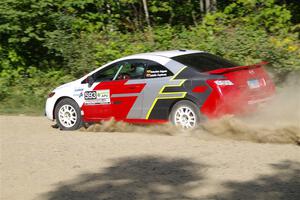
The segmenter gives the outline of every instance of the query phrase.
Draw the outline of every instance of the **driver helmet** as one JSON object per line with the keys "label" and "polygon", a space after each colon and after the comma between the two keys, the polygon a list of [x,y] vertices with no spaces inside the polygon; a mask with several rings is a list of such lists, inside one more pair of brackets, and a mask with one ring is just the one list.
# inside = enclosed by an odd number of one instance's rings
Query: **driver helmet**
{"label": "driver helmet", "polygon": [[136,76],[140,76],[144,74],[144,71],[145,69],[143,64],[132,64],[131,67],[131,72],[133,72]]}
{"label": "driver helmet", "polygon": [[141,64],[137,66],[135,70],[137,75],[139,75],[139,76],[144,74],[145,68],[143,67],[145,66]]}

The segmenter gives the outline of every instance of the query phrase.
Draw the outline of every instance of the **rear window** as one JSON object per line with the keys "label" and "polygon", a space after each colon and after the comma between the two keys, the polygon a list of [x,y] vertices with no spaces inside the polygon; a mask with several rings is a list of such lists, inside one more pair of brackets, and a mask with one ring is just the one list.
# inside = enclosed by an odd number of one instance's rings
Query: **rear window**
{"label": "rear window", "polygon": [[172,57],[172,59],[183,64],[183,65],[194,68],[195,69],[200,72],[205,72],[223,68],[229,68],[234,67],[239,65],[233,62],[227,60],[218,56],[213,55],[208,53],[192,53],[194,54],[179,55],[181,56]]}

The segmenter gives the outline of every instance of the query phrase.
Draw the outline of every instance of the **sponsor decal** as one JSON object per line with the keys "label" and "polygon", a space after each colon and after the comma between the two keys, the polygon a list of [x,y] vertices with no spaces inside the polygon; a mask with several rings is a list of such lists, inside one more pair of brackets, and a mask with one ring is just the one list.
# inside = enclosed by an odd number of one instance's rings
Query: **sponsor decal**
{"label": "sponsor decal", "polygon": [[97,98],[97,94],[96,91],[86,91],[84,94],[84,99],[87,100],[93,100]]}
{"label": "sponsor decal", "polygon": [[81,93],[77,93],[73,94],[73,96],[78,97],[79,97],[79,98],[83,96],[83,92],[79,92]]}
{"label": "sponsor decal", "polygon": [[83,91],[83,88],[76,88],[75,87],[74,92],[79,92]]}
{"label": "sponsor decal", "polygon": [[79,97],[79,98],[83,96],[83,90],[85,89],[81,88],[75,88],[74,91],[73,96],[75,97]]}
{"label": "sponsor decal", "polygon": [[110,98],[110,91],[108,90],[98,90],[96,91],[86,91],[84,94],[85,104],[89,105],[98,104],[109,104],[111,103]]}
{"label": "sponsor decal", "polygon": [[146,73],[146,77],[149,78],[162,77],[166,77],[167,75],[167,70],[147,70]]}

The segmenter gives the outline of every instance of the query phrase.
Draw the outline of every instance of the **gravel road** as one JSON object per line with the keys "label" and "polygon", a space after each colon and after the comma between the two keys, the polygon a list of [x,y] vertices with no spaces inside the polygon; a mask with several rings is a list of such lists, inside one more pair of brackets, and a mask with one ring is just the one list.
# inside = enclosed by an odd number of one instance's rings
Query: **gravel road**
{"label": "gravel road", "polygon": [[241,199],[245,200],[262,199],[271,199],[300,200],[300,147],[292,144],[260,144],[247,141],[237,141],[204,134],[195,135],[183,134],[168,135],[151,133],[92,132],[77,131],[71,132],[63,132],[51,127],[52,123],[43,117],[13,116],[0,116],[1,156],[0,164],[1,180],[0,191],[2,200],[50,199],[48,200],[73,199],[79,200],[88,199],[145,200],[160,199],[166,200],[183,199],[201,200],[206,199]]}

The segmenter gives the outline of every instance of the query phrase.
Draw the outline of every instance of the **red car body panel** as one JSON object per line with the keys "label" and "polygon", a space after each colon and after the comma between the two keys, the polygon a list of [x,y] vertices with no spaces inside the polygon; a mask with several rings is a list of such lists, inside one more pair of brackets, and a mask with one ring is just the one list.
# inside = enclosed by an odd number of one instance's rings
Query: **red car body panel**
{"label": "red car body panel", "polygon": [[[110,90],[111,100],[111,104],[98,104],[92,105],[83,104],[82,109],[84,113],[84,121],[89,122],[93,122],[101,120],[106,120],[112,117],[118,120],[124,120],[135,102],[137,97],[136,94],[141,92],[146,84],[134,84],[126,85],[127,80],[119,80],[112,82],[101,82],[93,89],[96,90],[106,89]],[[133,94],[129,96],[119,97],[114,97],[114,95],[120,94]]]}
{"label": "red car body panel", "polygon": [[[256,102],[262,102],[267,100],[274,95],[275,91],[275,87],[266,71],[264,69],[262,65],[267,64],[265,63],[257,64],[257,65],[236,67],[228,69],[220,69],[209,72],[211,74],[222,74],[226,79],[231,81],[234,85],[227,85],[221,86],[214,83],[215,80],[209,80],[207,81],[211,88],[212,88],[212,92],[206,101],[201,108],[200,111],[210,118],[213,118],[228,114],[242,114],[249,113],[255,111],[257,107]],[[253,80],[257,83],[251,89],[248,82]]]}

